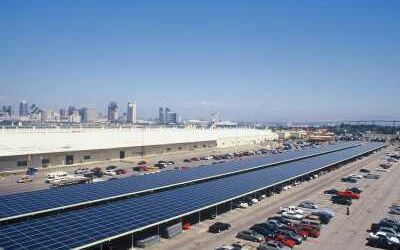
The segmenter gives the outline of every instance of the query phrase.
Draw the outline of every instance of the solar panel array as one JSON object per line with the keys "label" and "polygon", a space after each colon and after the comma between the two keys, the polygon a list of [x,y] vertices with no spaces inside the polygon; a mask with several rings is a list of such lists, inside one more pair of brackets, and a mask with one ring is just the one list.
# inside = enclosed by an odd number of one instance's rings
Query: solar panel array
{"label": "solar panel array", "polygon": [[235,161],[192,168],[182,171],[165,171],[155,174],[129,177],[111,181],[72,186],[8,195],[4,196],[0,196],[0,221],[19,216],[22,217],[30,213],[38,213],[42,211],[60,209],[67,206],[72,206],[78,204],[92,202],[96,200],[106,199],[145,191],[197,180],[244,170],[248,169],[292,160],[342,149],[361,145],[356,142],[347,142],[315,148],[294,151],[278,154],[250,158],[239,161]]}
{"label": "solar panel array", "polygon": [[346,160],[376,149],[383,146],[378,143],[369,143],[362,146],[283,164],[275,167],[267,168],[183,187],[143,196],[135,197],[57,214],[50,215],[8,225],[0,226],[0,246],[6,250],[11,249],[36,249],[55,250],[85,247],[100,241],[132,232],[153,224],[197,211],[209,206],[236,198],[244,194],[255,191],[322,168],[335,163]]}

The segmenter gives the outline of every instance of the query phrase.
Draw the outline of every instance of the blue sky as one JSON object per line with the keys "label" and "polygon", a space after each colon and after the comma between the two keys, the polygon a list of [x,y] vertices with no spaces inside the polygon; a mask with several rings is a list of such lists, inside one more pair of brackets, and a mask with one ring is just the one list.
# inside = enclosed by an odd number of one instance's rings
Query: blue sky
{"label": "blue sky", "polygon": [[37,103],[42,108],[60,108],[68,105],[97,107],[102,112],[108,103],[115,99],[124,110],[128,100],[137,100],[139,117],[155,117],[159,106],[169,106],[186,118],[208,118],[211,113],[218,110],[224,119],[262,121],[312,121],[348,119],[400,118],[400,24],[400,1],[337,0],[333,1],[233,1],[44,1],[2,0],[0,4],[0,104],[15,104],[20,100]]}

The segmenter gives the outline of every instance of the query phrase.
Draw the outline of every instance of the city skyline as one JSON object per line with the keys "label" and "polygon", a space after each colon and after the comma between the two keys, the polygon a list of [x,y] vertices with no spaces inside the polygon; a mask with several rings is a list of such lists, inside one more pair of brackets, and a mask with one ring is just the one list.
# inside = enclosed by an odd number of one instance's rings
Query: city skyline
{"label": "city skyline", "polygon": [[119,6],[104,2],[72,4],[61,1],[43,1],[39,3],[21,3],[14,1],[3,1],[0,10],[0,25],[5,34],[0,44],[0,105],[11,105],[15,108],[21,100],[36,104],[44,109],[58,109],[70,106],[93,107],[105,115],[109,101],[116,100],[121,108],[132,99],[138,101],[138,117],[157,117],[157,107],[170,107],[186,118],[209,118],[213,112],[220,111],[222,119],[244,121],[289,121],[365,119],[400,119],[398,92],[400,88],[399,80],[400,50],[400,33],[395,31],[400,24],[400,17],[393,11],[400,8],[398,1],[365,1],[361,4],[357,1],[337,1],[328,5],[323,2],[313,3],[253,3],[222,1],[218,3],[183,3],[176,0],[168,3],[122,2]]}

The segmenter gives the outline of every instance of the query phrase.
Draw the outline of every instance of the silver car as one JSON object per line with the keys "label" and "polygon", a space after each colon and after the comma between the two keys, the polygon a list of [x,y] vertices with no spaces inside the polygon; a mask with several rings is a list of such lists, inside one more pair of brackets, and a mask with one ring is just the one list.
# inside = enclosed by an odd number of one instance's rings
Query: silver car
{"label": "silver car", "polygon": [[400,207],[395,207],[397,208],[391,208],[389,213],[397,215],[400,215]]}
{"label": "silver car", "polygon": [[282,244],[281,242],[275,241],[271,241],[267,242],[261,243],[257,249],[260,250],[290,250],[291,248]]}

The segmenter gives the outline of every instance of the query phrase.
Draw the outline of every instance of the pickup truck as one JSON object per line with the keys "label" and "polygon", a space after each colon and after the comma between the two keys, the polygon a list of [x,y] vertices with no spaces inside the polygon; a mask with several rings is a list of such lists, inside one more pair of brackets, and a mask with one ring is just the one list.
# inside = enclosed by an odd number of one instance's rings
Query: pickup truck
{"label": "pickup truck", "polygon": [[360,198],[360,194],[355,193],[349,190],[344,190],[346,191],[339,191],[338,190],[337,195],[346,197],[354,199],[358,199]]}

